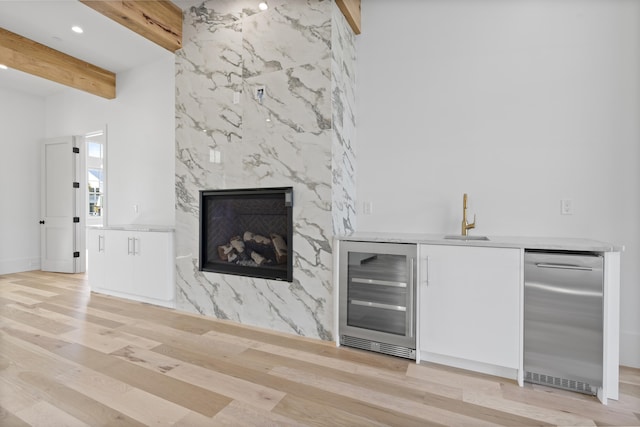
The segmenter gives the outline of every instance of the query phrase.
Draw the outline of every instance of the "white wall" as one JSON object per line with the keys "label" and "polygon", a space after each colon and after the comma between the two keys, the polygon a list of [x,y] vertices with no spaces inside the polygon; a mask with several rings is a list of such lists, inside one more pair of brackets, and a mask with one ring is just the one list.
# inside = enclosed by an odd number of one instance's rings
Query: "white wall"
{"label": "white wall", "polygon": [[[621,364],[640,367],[640,134],[640,2],[620,0],[433,0],[367,1],[362,4],[363,33],[358,38],[358,161],[357,194],[360,208],[365,200],[372,203],[373,215],[357,215],[358,231],[459,233],[463,192],[469,193],[469,212],[478,214],[475,234],[502,235],[585,237],[627,246],[622,256]],[[560,216],[560,199],[572,199],[575,212],[572,216]]]}
{"label": "white wall", "polygon": [[0,270],[2,274],[38,269],[40,264],[40,193],[40,143],[44,135],[44,124],[45,104],[43,98],[38,97],[0,88]]}
{"label": "white wall", "polygon": [[[117,97],[113,100],[108,100],[75,90],[68,90],[46,98],[46,136],[50,138],[64,135],[83,134],[107,127],[107,225],[138,224],[173,226],[175,222],[175,194],[174,190],[175,98],[174,54],[167,53],[161,60],[117,74]],[[137,214],[133,208],[134,204],[139,206]]]}

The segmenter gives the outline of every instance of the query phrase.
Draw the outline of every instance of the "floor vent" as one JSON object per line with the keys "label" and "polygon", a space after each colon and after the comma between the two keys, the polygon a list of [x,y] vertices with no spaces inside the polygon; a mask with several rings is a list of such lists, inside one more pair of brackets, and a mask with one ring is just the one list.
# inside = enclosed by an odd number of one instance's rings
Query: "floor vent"
{"label": "floor vent", "polygon": [[365,339],[345,335],[341,335],[340,340],[341,345],[362,349],[404,358],[415,360],[416,358],[416,353],[415,349],[383,343],[381,343]]}
{"label": "floor vent", "polygon": [[590,395],[596,395],[597,391],[597,387],[592,387],[590,384],[583,382],[542,374],[526,371],[524,380],[527,382],[532,383],[551,386],[554,387],[578,392]]}

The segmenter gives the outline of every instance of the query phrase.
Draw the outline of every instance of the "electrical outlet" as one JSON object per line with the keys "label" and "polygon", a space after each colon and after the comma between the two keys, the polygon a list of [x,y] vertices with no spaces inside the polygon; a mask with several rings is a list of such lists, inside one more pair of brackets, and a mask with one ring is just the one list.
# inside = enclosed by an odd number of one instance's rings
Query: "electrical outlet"
{"label": "electrical outlet", "polygon": [[266,90],[264,85],[260,85],[255,87],[254,95],[255,99],[259,100],[261,102],[264,97],[266,94]]}
{"label": "electrical outlet", "polygon": [[572,200],[568,199],[562,199],[561,202],[561,215],[573,215],[573,205]]}
{"label": "electrical outlet", "polygon": [[363,215],[371,215],[372,213],[372,203],[368,201],[367,202],[363,202]]}

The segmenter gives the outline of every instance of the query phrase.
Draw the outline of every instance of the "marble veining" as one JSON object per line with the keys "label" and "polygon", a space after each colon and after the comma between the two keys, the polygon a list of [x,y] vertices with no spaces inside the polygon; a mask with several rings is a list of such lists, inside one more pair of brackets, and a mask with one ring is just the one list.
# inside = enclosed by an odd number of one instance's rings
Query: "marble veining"
{"label": "marble veining", "polygon": [[[183,46],[176,56],[176,308],[220,318],[326,340],[333,340],[332,236],[337,233],[348,233],[354,230],[355,170],[355,39],[335,2],[327,0],[272,0],[267,11],[257,11],[257,2],[245,0],[209,0],[185,10]],[[210,189],[272,187],[290,186],[294,187],[293,283],[198,271],[199,191]],[[255,88],[265,86],[265,97],[256,100]]]}

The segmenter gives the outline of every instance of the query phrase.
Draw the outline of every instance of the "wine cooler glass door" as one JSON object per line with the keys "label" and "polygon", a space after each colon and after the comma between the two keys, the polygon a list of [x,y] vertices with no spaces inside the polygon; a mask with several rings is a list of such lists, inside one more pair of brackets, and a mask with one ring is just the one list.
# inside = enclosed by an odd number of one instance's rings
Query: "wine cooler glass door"
{"label": "wine cooler glass door", "polygon": [[402,346],[415,349],[415,336],[414,332],[415,318],[415,245],[356,242],[343,242],[341,246],[340,313],[340,333],[377,342]]}

